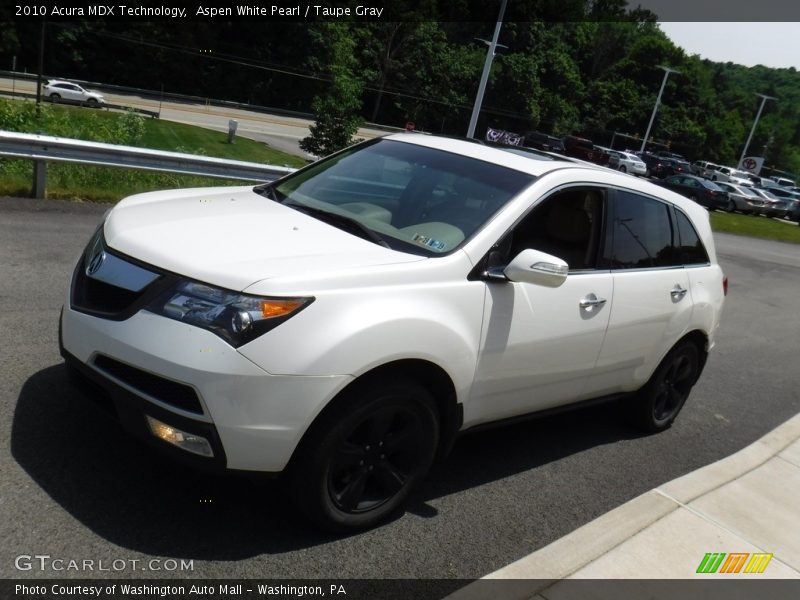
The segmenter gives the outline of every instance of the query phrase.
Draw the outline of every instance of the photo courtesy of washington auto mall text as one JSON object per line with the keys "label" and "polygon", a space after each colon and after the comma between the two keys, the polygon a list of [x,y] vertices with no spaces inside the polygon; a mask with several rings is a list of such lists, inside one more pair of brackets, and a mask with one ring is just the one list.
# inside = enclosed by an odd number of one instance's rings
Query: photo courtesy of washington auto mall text
{"label": "photo courtesy of washington auto mall text", "polygon": [[76,583],[56,583],[36,584],[14,583],[14,595],[18,597],[33,598],[67,598],[71,599],[88,598],[106,599],[119,598],[135,598],[139,599],[162,598],[178,599],[183,598],[203,599],[224,598],[260,598],[347,597],[347,590],[344,584],[338,583],[307,585],[251,582],[245,583],[205,583],[201,581],[194,583],[117,583],[97,581],[87,581]]}

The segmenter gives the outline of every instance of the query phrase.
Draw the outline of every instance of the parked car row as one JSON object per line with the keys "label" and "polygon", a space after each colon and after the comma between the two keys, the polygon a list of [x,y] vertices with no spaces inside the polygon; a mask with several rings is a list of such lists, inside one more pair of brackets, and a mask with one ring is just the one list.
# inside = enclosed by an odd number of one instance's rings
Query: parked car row
{"label": "parked car row", "polygon": [[744,184],[716,181],[693,175],[676,175],[665,178],[657,183],[681,194],[710,209],[721,209],[729,212],[738,211],[746,214],[785,218],[800,222],[800,193],[777,188],[766,189]]}
{"label": "parked car row", "polygon": [[540,132],[532,131],[525,134],[523,151],[540,151],[561,154],[578,161],[586,161],[626,173],[660,180],[659,184],[682,194],[710,209],[722,209],[730,212],[737,211],[747,214],[783,217],[800,222],[800,190],[791,179],[783,177],[767,178],[745,171],[703,160],[697,160],[690,164],[684,157],[676,153],[664,150],[655,152],[635,152],[631,150],[618,150],[597,145],[587,138],[574,135],[567,136],[562,139]]}
{"label": "parked car row", "polygon": [[719,209],[731,212],[735,209],[735,204],[727,192],[713,182],[693,175],[679,174],[667,177],[657,182],[657,184],[677,192],[705,207],[711,209]]}

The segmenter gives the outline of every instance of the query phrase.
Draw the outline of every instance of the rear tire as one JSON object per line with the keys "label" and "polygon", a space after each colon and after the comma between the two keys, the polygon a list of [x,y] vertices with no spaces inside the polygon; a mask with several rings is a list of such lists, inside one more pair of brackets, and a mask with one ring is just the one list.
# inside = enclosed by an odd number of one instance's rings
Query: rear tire
{"label": "rear tire", "polygon": [[623,165],[622,164],[619,168],[619,171],[623,173],[626,173],[627,171],[626,167]]}
{"label": "rear tire", "polygon": [[439,440],[439,424],[434,400],[427,390],[415,382],[407,380],[385,383],[376,380],[365,382],[345,392],[346,396],[312,425],[291,463],[288,474],[291,494],[299,509],[319,527],[334,532],[350,532],[370,528],[387,519],[402,506],[413,489],[426,475],[433,461]]}
{"label": "rear tire", "polygon": [[671,350],[659,365],[646,385],[637,392],[631,401],[631,415],[636,426],[645,432],[652,433],[663,431],[670,427],[683,407],[699,375],[700,355],[697,345],[689,340],[680,343]]}

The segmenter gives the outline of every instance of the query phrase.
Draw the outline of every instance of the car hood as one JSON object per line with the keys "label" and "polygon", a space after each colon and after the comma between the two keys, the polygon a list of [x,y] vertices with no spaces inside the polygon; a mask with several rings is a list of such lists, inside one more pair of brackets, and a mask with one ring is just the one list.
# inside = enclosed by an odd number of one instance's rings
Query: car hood
{"label": "car hood", "polygon": [[392,250],[356,236],[253,192],[251,187],[209,188],[148,193],[126,198],[110,211],[104,225],[105,242],[112,249],[154,266],[204,282],[240,291],[261,280],[290,275],[307,275],[424,260],[422,256]]}

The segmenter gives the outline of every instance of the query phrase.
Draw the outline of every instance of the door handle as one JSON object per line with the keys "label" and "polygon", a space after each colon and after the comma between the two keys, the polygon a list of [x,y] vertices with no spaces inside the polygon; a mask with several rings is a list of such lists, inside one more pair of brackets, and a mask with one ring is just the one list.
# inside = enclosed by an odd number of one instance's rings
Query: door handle
{"label": "door handle", "polygon": [[688,290],[684,288],[678,284],[676,284],[670,292],[673,301],[678,301],[682,299],[686,294]]}
{"label": "door handle", "polygon": [[597,297],[594,293],[590,293],[580,300],[579,305],[581,308],[589,310],[595,307],[600,307],[608,301],[606,299]]}

